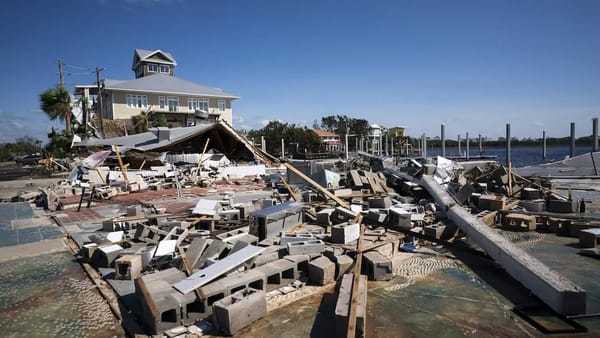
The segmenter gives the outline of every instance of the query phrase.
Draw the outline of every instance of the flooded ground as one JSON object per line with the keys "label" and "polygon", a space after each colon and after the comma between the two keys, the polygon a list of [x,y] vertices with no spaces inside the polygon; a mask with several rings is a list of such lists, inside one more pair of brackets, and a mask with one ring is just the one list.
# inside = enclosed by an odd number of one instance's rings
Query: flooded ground
{"label": "flooded ground", "polygon": [[62,236],[62,232],[46,217],[36,217],[34,210],[29,203],[4,203],[0,205],[0,247],[35,242],[47,239],[58,238]]}
{"label": "flooded ground", "polygon": [[[540,303],[523,287],[488,258],[472,250],[458,246],[447,249],[437,249],[443,254],[404,254],[395,278],[387,282],[369,282],[367,328],[366,337],[457,337],[461,336],[484,337],[520,337],[543,336],[542,332],[530,325],[513,311],[514,306],[536,306]],[[600,313],[600,272],[598,260],[578,255],[577,239],[557,236],[553,234],[527,233],[503,233],[520,246],[588,291],[588,313]],[[331,292],[302,300],[284,308],[277,310],[240,332],[237,336],[318,337],[332,337],[335,333],[334,309],[337,296]],[[576,320],[578,323],[588,328],[589,332],[576,334],[581,337],[600,337],[600,317]],[[549,322],[554,319],[540,318]]]}
{"label": "flooded ground", "polygon": [[63,252],[0,263],[0,330],[2,337],[108,337],[123,336],[123,331],[108,306],[70,253]]}

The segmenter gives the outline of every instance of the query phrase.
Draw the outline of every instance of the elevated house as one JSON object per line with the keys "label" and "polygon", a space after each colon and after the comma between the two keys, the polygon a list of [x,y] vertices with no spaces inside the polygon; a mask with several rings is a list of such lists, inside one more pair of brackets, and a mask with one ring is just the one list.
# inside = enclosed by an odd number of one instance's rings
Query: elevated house
{"label": "elevated house", "polygon": [[[203,85],[179,78],[174,75],[177,62],[170,53],[159,50],[151,50],[136,49],[133,56],[132,69],[136,77],[131,80],[120,80],[106,79],[101,81],[101,89],[103,101],[101,112],[97,109],[104,119],[115,120],[130,120],[132,116],[144,113],[150,116],[162,113],[171,127],[178,127],[195,125],[197,120],[225,121],[232,126],[232,102],[239,98],[218,88]],[[96,85],[77,85],[75,89],[75,96],[88,97],[88,102],[96,101],[98,90]]]}
{"label": "elevated house", "polygon": [[330,131],[314,129],[313,132],[318,135],[324,145],[326,151],[332,152],[336,152],[341,151],[341,143],[340,136]]}

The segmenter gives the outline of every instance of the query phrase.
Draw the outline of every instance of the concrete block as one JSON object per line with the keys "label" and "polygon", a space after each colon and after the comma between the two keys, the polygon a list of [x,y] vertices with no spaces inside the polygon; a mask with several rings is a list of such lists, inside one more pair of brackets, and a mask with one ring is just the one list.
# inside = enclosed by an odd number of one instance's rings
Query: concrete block
{"label": "concrete block", "polygon": [[128,206],[127,209],[127,216],[130,217],[136,216],[140,216],[144,215],[141,205],[135,205],[133,206]]}
{"label": "concrete block", "polygon": [[545,196],[541,190],[532,188],[523,188],[520,195],[522,200],[532,200],[541,199]]}
{"label": "concrete block", "polygon": [[424,231],[425,235],[433,237],[437,239],[440,239],[446,227],[445,225],[438,223],[439,224],[434,224],[428,225],[424,227]]}
{"label": "concrete block", "polygon": [[209,243],[207,239],[203,238],[194,238],[188,248],[186,252],[186,256],[189,263],[192,269],[197,268],[199,260],[202,254],[207,247]]}
{"label": "concrete block", "polygon": [[335,262],[335,277],[337,278],[341,275],[345,274],[352,265],[354,261],[353,259],[346,255],[339,255],[341,256],[336,256],[334,260]]}
{"label": "concrete block", "polygon": [[112,267],[114,262],[120,255],[124,248],[116,244],[111,245],[103,246],[99,246],[93,253],[91,259],[91,263],[96,267],[101,267],[105,268]]}
{"label": "concrete block", "polygon": [[320,285],[324,285],[334,281],[335,275],[335,264],[326,257],[319,257],[309,263],[309,280],[314,283]]}
{"label": "concrete block", "polygon": [[596,248],[600,247],[600,228],[591,228],[589,229],[584,229],[580,231],[579,232],[580,246],[584,248]]}
{"label": "concrete block", "polygon": [[549,212],[560,213],[573,213],[577,212],[577,205],[576,201],[568,201],[554,200],[550,200],[548,204],[548,210]]}
{"label": "concrete block", "polygon": [[319,225],[321,225],[326,226],[331,225],[331,216],[335,209],[331,208],[325,208],[327,209],[323,209],[316,213],[317,223]]}
{"label": "concrete block", "polygon": [[526,210],[532,212],[543,212],[545,209],[545,200],[541,199],[536,199],[538,200],[527,200],[519,201],[519,206],[523,207]]}
{"label": "concrete block", "polygon": [[331,241],[334,243],[343,244],[347,244],[352,242],[358,239],[360,234],[360,225],[357,223],[344,223],[336,225],[331,227]]}
{"label": "concrete block", "polygon": [[394,227],[405,229],[411,229],[411,213],[402,208],[396,207],[390,207],[388,213],[388,225]]}
{"label": "concrete block", "polygon": [[267,311],[266,300],[266,295],[264,291],[249,288],[235,293],[216,302],[212,305],[213,309],[213,320],[219,330],[228,335],[234,335],[243,328],[266,315]]}
{"label": "concrete block", "polygon": [[479,198],[479,209],[489,210],[494,211],[501,210],[505,208],[506,198],[505,196],[487,195],[481,195]]}
{"label": "concrete block", "polygon": [[334,261],[336,257],[343,254],[344,252],[345,251],[341,248],[336,246],[328,246],[325,248],[325,252],[324,250],[323,255],[327,257],[331,260]]}
{"label": "concrete block", "polygon": [[115,273],[116,279],[123,280],[134,280],[141,274],[142,268],[142,259],[141,255],[125,255],[115,260]]}
{"label": "concrete block", "polygon": [[455,197],[461,204],[465,204],[465,202],[469,200],[470,196],[476,191],[476,188],[471,184],[464,184],[458,191],[455,195]]}
{"label": "concrete block", "polygon": [[370,251],[363,254],[362,273],[368,276],[370,280],[375,280],[379,281],[384,280],[389,280],[393,278],[392,261],[388,258],[375,251]]}
{"label": "concrete block", "polygon": [[381,225],[385,223],[388,216],[388,215],[385,210],[372,209],[371,208],[365,217],[365,219],[370,223],[372,223],[377,225]]}
{"label": "concrete block", "polygon": [[320,240],[308,240],[310,241],[294,242],[288,243],[287,246],[289,255],[308,254],[314,254],[316,253],[321,254],[325,249],[325,243]]}
{"label": "concrete block", "polygon": [[536,217],[533,215],[528,215],[512,213],[504,215],[503,221],[503,225],[513,230],[524,231],[535,231],[537,226],[536,221]]}
{"label": "concrete block", "polygon": [[392,206],[392,202],[391,198],[386,196],[387,197],[372,197],[368,199],[369,207],[372,208],[384,209]]}
{"label": "concrete block", "polygon": [[289,255],[284,257],[284,259],[288,260],[296,264],[298,272],[302,272],[308,275],[310,256],[308,255]]}
{"label": "concrete block", "polygon": [[283,233],[281,236],[280,245],[287,245],[288,243],[295,242],[300,242],[314,239],[314,235],[309,233]]}

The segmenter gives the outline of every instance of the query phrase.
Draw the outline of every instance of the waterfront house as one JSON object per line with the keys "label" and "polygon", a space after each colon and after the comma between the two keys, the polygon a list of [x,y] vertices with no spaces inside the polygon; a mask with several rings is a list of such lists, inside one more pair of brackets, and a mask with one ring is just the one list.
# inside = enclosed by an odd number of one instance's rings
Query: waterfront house
{"label": "waterfront house", "polygon": [[340,136],[330,131],[314,129],[313,131],[321,140],[324,145],[326,151],[334,152],[341,151],[341,145]]}
{"label": "waterfront house", "polygon": [[[170,126],[174,127],[195,125],[197,119],[201,119],[217,121],[222,120],[232,126],[232,102],[239,98],[218,88],[203,85],[179,78],[174,75],[177,62],[170,53],[159,50],[151,50],[136,49],[133,56],[132,69],[136,77],[131,80],[118,80],[106,79],[101,81],[103,103],[102,118],[110,120],[129,120],[134,116],[144,113],[150,116],[160,114],[164,115]],[[75,96],[88,97],[89,102],[94,101],[98,91],[96,85],[80,85],[75,87]]]}

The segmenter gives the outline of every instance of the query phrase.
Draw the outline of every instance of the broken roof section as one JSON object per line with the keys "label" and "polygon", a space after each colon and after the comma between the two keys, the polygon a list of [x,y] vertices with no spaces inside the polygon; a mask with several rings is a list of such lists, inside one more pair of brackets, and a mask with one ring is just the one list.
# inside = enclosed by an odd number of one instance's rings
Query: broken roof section
{"label": "broken roof section", "polygon": [[143,152],[151,151],[156,152],[197,153],[202,151],[207,139],[209,139],[209,147],[223,153],[230,159],[252,161],[257,159],[267,163],[278,162],[274,157],[256,147],[244,137],[238,133],[224,121],[204,122],[192,127],[169,128],[163,127],[153,128],[147,132],[127,136],[105,139],[90,139],[75,143],[72,147],[109,147],[116,144],[123,153],[132,150]]}

